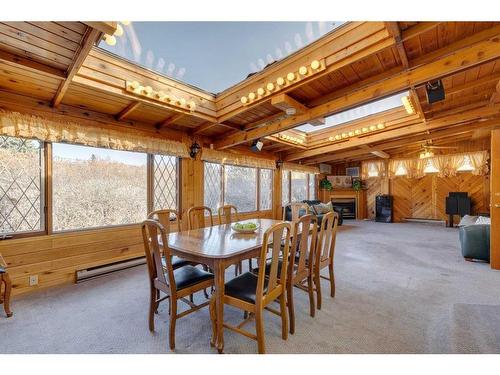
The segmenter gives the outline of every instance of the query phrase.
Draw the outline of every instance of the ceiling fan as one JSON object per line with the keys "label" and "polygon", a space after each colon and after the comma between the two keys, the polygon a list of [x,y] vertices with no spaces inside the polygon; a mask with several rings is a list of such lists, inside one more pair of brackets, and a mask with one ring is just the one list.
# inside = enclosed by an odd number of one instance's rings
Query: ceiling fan
{"label": "ceiling fan", "polygon": [[422,145],[420,150],[416,151],[419,155],[420,159],[424,159],[433,157],[434,155],[433,149],[455,149],[458,147],[450,146],[436,146],[432,145],[432,142],[429,142]]}

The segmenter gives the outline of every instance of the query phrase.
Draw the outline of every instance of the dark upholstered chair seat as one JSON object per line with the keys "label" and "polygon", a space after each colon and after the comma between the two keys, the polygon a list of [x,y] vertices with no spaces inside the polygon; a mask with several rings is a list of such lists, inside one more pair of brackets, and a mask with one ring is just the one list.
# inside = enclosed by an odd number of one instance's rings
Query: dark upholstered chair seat
{"label": "dark upholstered chair seat", "polygon": [[176,284],[178,290],[183,289],[206,280],[213,279],[214,275],[213,274],[200,269],[190,265],[188,265],[174,270],[174,277]]}
{"label": "dark upholstered chair seat", "polygon": [[[172,256],[172,266],[174,270],[181,267],[185,266],[190,265],[190,262],[185,260],[181,258],[176,256]],[[166,266],[166,262],[164,258],[162,258],[162,264],[165,269]]]}
{"label": "dark upholstered chair seat", "polygon": [[5,269],[1,266],[0,267],[0,274],[6,273]]}
{"label": "dark upholstered chair seat", "polygon": [[[270,273],[271,264],[272,263],[268,262],[266,264],[266,275]],[[278,275],[280,275],[282,266],[282,260],[280,259],[278,263]],[[258,266],[257,268],[252,269],[253,273],[258,274],[259,270]],[[298,260],[299,262],[298,254],[295,260],[297,264]],[[297,266],[298,265],[294,265],[295,269]]]}
{"label": "dark upholstered chair seat", "polygon": [[[225,294],[232,297],[237,298],[250,303],[255,303],[258,276],[250,272],[247,272],[231,280],[225,284]],[[267,280],[264,280],[264,289],[267,289]]]}

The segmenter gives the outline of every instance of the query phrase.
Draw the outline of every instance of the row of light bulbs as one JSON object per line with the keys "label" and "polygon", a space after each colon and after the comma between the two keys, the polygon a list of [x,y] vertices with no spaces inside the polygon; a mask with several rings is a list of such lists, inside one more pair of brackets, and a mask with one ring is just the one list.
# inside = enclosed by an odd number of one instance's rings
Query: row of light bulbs
{"label": "row of light bulbs", "polygon": [[260,98],[271,94],[275,91],[280,89],[287,84],[291,84],[300,78],[316,72],[321,68],[321,64],[319,60],[314,60],[310,63],[309,67],[305,66],[300,66],[297,72],[290,72],[284,77],[278,77],[275,82],[271,82],[267,83],[266,87],[259,87],[255,92],[251,92],[246,96],[242,96],[240,100],[243,105],[246,105]]}
{"label": "row of light bulbs", "polygon": [[415,108],[411,100],[410,96],[403,96],[401,99],[404,107],[407,113],[410,114],[410,115],[416,113]]}
{"label": "row of light bulbs", "polygon": [[356,136],[378,130],[381,130],[385,128],[385,125],[382,123],[380,123],[376,125],[372,125],[368,127],[363,127],[360,129],[353,130],[348,132],[340,133],[334,136],[329,137],[329,141],[338,141],[338,140],[350,138]]}
{"label": "row of light bulbs", "polygon": [[164,93],[163,91],[156,91],[150,86],[143,86],[137,81],[126,82],[128,90],[136,94],[148,97],[156,100],[183,108],[186,108],[193,112],[196,108],[196,103],[192,100],[188,102],[185,98],[177,98],[176,96]]}
{"label": "row of light bulbs", "polygon": [[279,138],[289,142],[302,145],[304,143],[304,139],[303,138],[295,137],[285,134],[279,134]]}
{"label": "row of light bulbs", "polygon": [[106,34],[102,37],[106,44],[113,46],[116,44],[116,37],[120,37],[124,34],[124,30],[122,26],[122,23],[125,27],[126,26],[130,24],[130,21],[122,21],[117,23],[117,27],[113,35]]}

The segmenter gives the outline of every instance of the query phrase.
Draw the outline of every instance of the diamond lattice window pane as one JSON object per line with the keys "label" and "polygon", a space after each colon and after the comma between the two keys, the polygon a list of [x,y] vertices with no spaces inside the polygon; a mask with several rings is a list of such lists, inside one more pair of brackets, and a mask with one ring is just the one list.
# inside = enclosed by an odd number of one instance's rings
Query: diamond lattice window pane
{"label": "diamond lattice window pane", "polygon": [[222,180],[221,178],[222,168],[221,164],[205,162],[204,165],[204,202],[205,206],[211,208],[213,212],[217,211],[218,207],[222,205]]}
{"label": "diamond lattice window pane", "polygon": [[154,156],[153,175],[154,182],[153,191],[153,204],[154,210],[163,209],[177,209],[177,201],[178,203],[177,194],[178,190],[177,167],[178,159],[172,156],[156,155]]}
{"label": "diamond lattice window pane", "polygon": [[286,206],[290,201],[289,180],[290,176],[290,172],[283,169],[282,174],[282,206]]}
{"label": "diamond lattice window pane", "polygon": [[225,165],[225,178],[224,203],[234,205],[236,206],[239,212],[246,212],[255,211],[257,208],[256,190],[257,180],[257,169],[253,168]]}
{"label": "diamond lattice window pane", "polygon": [[260,172],[260,210],[267,210],[271,209],[272,201],[272,187],[273,171],[268,169],[261,169]]}
{"label": "diamond lattice window pane", "polygon": [[12,137],[0,136],[0,233],[12,233],[43,230],[42,209],[43,204],[42,197],[43,155],[42,142]]}

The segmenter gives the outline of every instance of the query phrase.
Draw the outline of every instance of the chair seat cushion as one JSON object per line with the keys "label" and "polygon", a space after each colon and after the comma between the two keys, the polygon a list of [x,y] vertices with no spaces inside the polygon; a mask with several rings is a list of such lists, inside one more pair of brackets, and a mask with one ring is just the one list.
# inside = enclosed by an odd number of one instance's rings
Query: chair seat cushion
{"label": "chair seat cushion", "polygon": [[0,268],[0,274],[6,273],[6,271],[1,265]]}
{"label": "chair seat cushion", "polygon": [[[266,264],[266,274],[267,276],[270,272],[271,267],[271,263],[269,260]],[[278,273],[277,271],[278,278],[281,273],[282,264],[282,260],[280,259],[278,263]],[[297,265],[299,260],[298,255],[295,260],[294,268],[295,270],[298,266]],[[258,274],[259,270],[258,266],[257,268],[255,268],[251,271],[255,274]],[[307,261],[306,259],[306,263],[307,265]]]}
{"label": "chair seat cushion", "polygon": [[178,290],[183,289],[204,281],[211,279],[215,276],[213,274],[200,269],[190,265],[188,265],[174,270],[174,277],[176,284]]}
{"label": "chair seat cushion", "polygon": [[[172,266],[174,270],[181,267],[192,264],[188,261],[176,256],[172,256]],[[165,269],[166,267],[166,263],[165,258],[162,258],[162,264]]]}
{"label": "chair seat cushion", "polygon": [[[225,284],[225,294],[232,297],[237,298],[250,303],[255,303],[256,297],[256,292],[258,276],[250,272],[247,272],[237,277],[234,278]],[[267,280],[264,280],[264,289],[267,289]]]}

